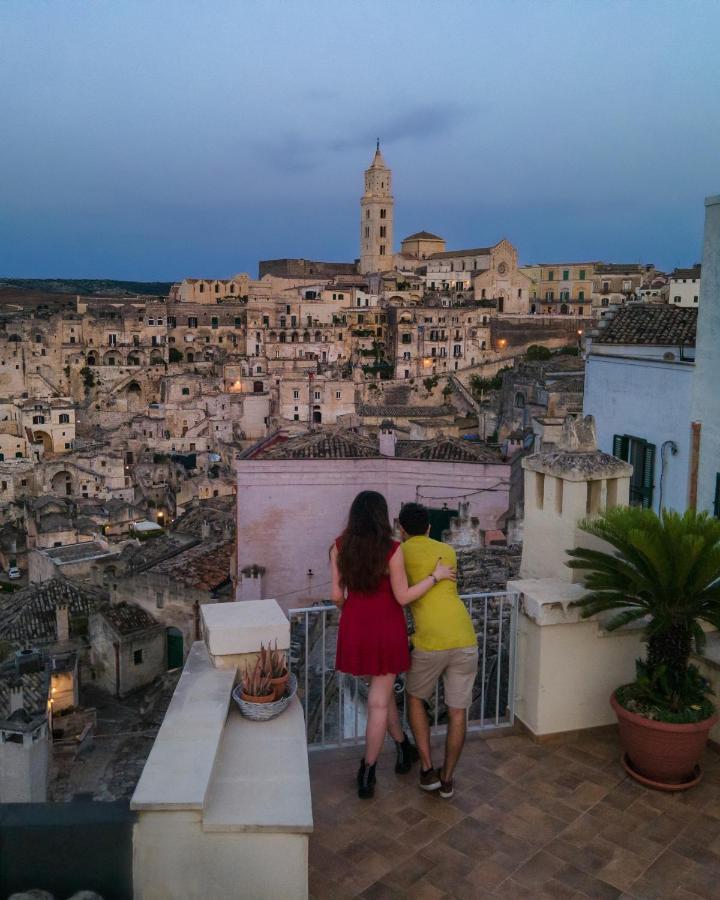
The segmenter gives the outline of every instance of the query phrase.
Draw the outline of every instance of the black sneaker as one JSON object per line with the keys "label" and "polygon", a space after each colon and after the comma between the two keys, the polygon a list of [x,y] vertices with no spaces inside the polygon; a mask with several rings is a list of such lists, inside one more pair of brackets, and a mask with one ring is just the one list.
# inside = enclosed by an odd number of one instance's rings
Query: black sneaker
{"label": "black sneaker", "polygon": [[419,754],[415,746],[411,743],[406,735],[402,742],[395,742],[396,748],[396,757],[395,772],[399,774],[405,774],[409,772],[412,766],[419,758]]}
{"label": "black sneaker", "polygon": [[420,774],[419,785],[421,790],[428,792],[437,791],[441,786],[441,780],[437,769],[432,768],[428,770],[421,770]]}
{"label": "black sneaker", "polygon": [[369,799],[373,797],[376,780],[375,772],[376,768],[376,763],[368,767],[363,759],[361,762],[357,777],[358,787],[358,797],[361,799]]}

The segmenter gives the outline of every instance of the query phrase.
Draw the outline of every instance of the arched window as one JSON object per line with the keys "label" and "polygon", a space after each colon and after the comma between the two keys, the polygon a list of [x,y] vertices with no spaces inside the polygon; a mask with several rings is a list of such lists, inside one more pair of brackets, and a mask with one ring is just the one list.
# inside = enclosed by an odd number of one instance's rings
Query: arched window
{"label": "arched window", "polygon": [[65,413],[63,413],[59,415],[59,423],[62,424],[67,424],[70,422],[70,418],[69,414]]}

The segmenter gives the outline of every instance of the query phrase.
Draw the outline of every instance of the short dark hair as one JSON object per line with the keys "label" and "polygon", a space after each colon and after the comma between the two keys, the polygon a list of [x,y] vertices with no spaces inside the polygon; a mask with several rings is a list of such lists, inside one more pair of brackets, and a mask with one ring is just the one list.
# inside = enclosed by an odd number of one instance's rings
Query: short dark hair
{"label": "short dark hair", "polygon": [[430,523],[429,513],[426,507],[418,503],[411,502],[402,506],[399,515],[399,523],[407,534],[413,536],[425,534]]}

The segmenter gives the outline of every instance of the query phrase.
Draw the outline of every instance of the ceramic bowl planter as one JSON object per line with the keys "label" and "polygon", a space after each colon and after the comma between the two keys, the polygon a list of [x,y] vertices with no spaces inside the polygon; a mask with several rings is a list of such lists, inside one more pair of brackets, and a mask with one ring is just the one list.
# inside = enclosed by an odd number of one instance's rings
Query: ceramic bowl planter
{"label": "ceramic bowl planter", "polygon": [[718,720],[717,713],[698,723],[675,724],[652,720],[625,709],[612,694],[610,701],[618,720],[620,740],[624,751],[623,764],[628,774],[641,783],[664,791],[679,791],[688,789],[698,783],[701,778],[699,764],[706,746],[710,730]]}

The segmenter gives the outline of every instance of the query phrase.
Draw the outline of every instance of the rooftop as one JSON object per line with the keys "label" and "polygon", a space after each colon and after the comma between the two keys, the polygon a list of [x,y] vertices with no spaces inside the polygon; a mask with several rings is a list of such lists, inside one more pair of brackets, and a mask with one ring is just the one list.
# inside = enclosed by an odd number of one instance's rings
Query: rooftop
{"label": "rooftop", "polygon": [[[261,449],[253,455],[252,459],[301,459],[344,458],[353,459],[382,457],[377,440],[343,428],[328,428],[291,437],[280,443],[273,444],[266,450]],[[397,440],[394,456],[399,458],[456,462],[485,463],[502,461],[498,450],[483,443],[466,441],[453,437],[440,436],[429,440],[412,441],[408,440]],[[432,409],[422,407],[423,414]],[[384,413],[372,413],[379,416]]]}
{"label": "rooftop", "polygon": [[491,247],[486,247],[482,248],[474,248],[437,252],[429,255],[428,259],[434,259],[453,258],[469,256],[476,256],[489,255],[493,248]]}
{"label": "rooftop", "polygon": [[310,754],[315,829],[310,839],[310,897],[317,900],[359,897],[380,900],[500,897],[515,900],[559,900],[563,898],[716,898],[720,864],[720,819],[716,818],[720,788],[720,757],[708,750],[703,763],[705,779],[697,791],[676,795],[645,790],[627,777],[620,764],[620,749],[613,729],[539,745],[521,734],[486,739],[470,735],[458,768],[452,801],[418,791],[416,769],[409,776],[395,775],[389,747],[379,761],[376,799],[371,803],[358,800],[352,775],[361,751],[354,747]]}
{"label": "rooftop", "polygon": [[694,347],[696,338],[697,309],[686,307],[662,306],[647,304],[636,304],[618,309],[607,328],[599,330],[598,335],[592,339],[594,343],[605,344],[659,345]]}
{"label": "rooftop", "polygon": [[57,625],[56,610],[58,605],[67,605],[69,610],[70,636],[74,637],[84,630],[84,623],[89,614],[101,604],[102,600],[98,595],[75,586],[61,579],[54,579],[39,585],[35,585],[13,594],[0,594],[0,638],[28,644],[41,643],[52,643],[57,641]]}
{"label": "rooftop", "polygon": [[140,631],[159,626],[155,619],[143,609],[133,604],[121,603],[103,610],[102,615],[118,634],[127,635]]}
{"label": "rooftop", "polygon": [[230,565],[234,547],[234,540],[218,542],[202,541],[175,555],[159,562],[153,567],[153,571],[165,574],[174,581],[199,590],[213,591],[223,585],[230,577]]}
{"label": "rooftop", "polygon": [[403,242],[413,240],[423,240],[444,241],[444,239],[434,234],[424,230],[417,232],[412,234],[403,239]]}
{"label": "rooftop", "polygon": [[701,277],[701,265],[699,264],[690,268],[675,268],[671,274],[671,278],[675,280],[684,279],[697,279]]}

